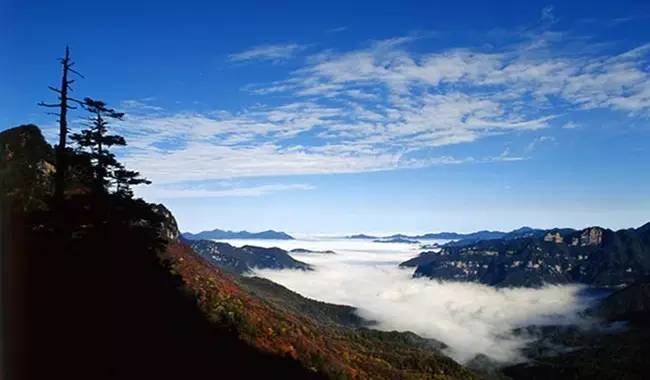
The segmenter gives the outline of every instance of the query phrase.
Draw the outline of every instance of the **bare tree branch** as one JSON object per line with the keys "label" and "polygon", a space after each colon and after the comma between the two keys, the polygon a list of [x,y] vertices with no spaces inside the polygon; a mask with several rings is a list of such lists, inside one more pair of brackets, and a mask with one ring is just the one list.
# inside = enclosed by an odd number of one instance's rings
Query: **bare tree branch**
{"label": "bare tree branch", "polygon": [[82,74],[75,70],[71,69],[70,70],[70,66],[72,66],[72,64],[71,64],[67,67],[69,67],[69,71],[77,75],[83,79],[85,79],[85,78]]}
{"label": "bare tree branch", "polygon": [[48,107],[59,107],[62,105],[60,104],[48,104],[43,102],[39,102],[38,104],[39,106]]}

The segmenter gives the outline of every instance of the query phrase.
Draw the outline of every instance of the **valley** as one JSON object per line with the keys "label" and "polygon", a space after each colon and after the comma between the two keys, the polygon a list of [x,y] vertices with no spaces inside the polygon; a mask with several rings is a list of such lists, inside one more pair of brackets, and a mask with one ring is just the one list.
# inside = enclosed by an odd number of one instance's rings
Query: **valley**
{"label": "valley", "polygon": [[[384,331],[408,331],[436,343],[432,346],[485,377],[519,379],[554,376],[561,378],[585,375],[593,365],[588,358],[595,352],[605,353],[621,344],[628,354],[608,353],[620,361],[637,360],[643,346],[637,334],[646,334],[645,327],[638,325],[639,315],[647,316],[647,305],[631,311],[636,317],[634,324],[616,324],[600,310],[621,303],[613,288],[592,287],[572,281],[518,283],[514,285],[487,286],[469,278],[438,277],[424,278],[418,275],[415,264],[431,255],[445,256],[445,249],[469,246],[458,241],[430,240],[415,244],[410,241],[388,242],[349,238],[301,238],[291,241],[251,240],[227,241],[234,246],[258,245],[267,249],[279,249],[293,258],[310,266],[310,271],[287,267],[268,266],[263,263],[253,265],[240,281],[256,285],[261,294],[269,295],[263,288],[273,288],[275,282],[310,299],[351,306],[343,320],[335,323],[351,326],[363,326]],[[623,370],[620,363],[599,362],[598,371],[603,374],[616,374]],[[649,298],[630,291],[625,304],[635,305]],[[520,244],[510,239],[490,240],[490,244]],[[595,233],[570,231],[574,236],[589,236]],[[442,247],[433,251],[420,253],[420,248]],[[546,233],[538,234],[541,240],[550,243]],[[584,238],[582,248],[595,245]],[[619,310],[623,321],[632,319]],[[327,255],[313,253],[323,251],[332,252]],[[263,278],[273,280],[264,285]]]}

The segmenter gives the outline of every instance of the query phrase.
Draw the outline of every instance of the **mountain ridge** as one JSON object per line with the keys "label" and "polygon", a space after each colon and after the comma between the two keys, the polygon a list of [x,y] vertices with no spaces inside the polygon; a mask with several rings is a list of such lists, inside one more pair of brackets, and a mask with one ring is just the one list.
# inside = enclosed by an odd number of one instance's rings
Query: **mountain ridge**
{"label": "mountain ridge", "polygon": [[633,283],[650,273],[650,229],[647,224],[635,229],[623,229],[615,231],[598,227],[591,227],[578,231],[570,229],[551,229],[525,237],[495,239],[445,245],[438,251],[426,251],[414,258],[401,263],[401,267],[415,267],[414,275],[446,280],[478,282],[494,286],[541,286],[545,284],[559,284],[575,282],[596,286],[614,286]]}
{"label": "mountain ridge", "polygon": [[269,230],[258,232],[251,232],[243,230],[241,231],[233,231],[217,229],[212,230],[208,230],[195,233],[185,232],[181,234],[186,240],[199,240],[222,239],[264,239],[287,240],[294,240],[293,236],[281,231]]}
{"label": "mountain ridge", "polygon": [[310,265],[294,259],[290,256],[288,251],[278,248],[268,248],[252,246],[248,245],[240,247],[236,247],[226,243],[209,240],[189,240],[188,244],[194,251],[201,255],[204,259],[222,269],[240,274],[250,272],[255,268],[266,269],[289,269],[312,270]]}
{"label": "mountain ridge", "polygon": [[487,230],[482,230],[469,233],[446,232],[442,232],[419,234],[412,235],[399,233],[385,236],[380,236],[361,234],[346,235],[345,238],[350,239],[363,239],[368,240],[372,239],[383,240],[397,239],[410,240],[456,240],[466,242],[497,239],[508,237],[512,238],[538,234],[545,230],[525,226],[508,232]]}

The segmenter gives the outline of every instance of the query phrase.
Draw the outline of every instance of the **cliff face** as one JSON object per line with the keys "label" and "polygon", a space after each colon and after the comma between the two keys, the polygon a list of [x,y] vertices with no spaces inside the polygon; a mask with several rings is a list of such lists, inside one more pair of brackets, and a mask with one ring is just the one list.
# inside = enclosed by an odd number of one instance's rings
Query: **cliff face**
{"label": "cliff face", "polygon": [[152,211],[161,217],[161,221],[158,227],[157,227],[160,233],[160,236],[166,240],[173,242],[178,241],[181,235],[180,234],[176,220],[172,213],[165,206],[161,204],[151,204]]}
{"label": "cliff face", "polygon": [[553,242],[558,244],[563,243],[564,240],[560,233],[558,232],[552,233],[550,232],[545,235],[544,236],[544,241],[549,242]]}
{"label": "cliff face", "polygon": [[585,230],[580,234],[579,238],[577,238],[580,246],[598,246],[602,244],[603,234],[603,229],[598,227],[593,227]]}
{"label": "cliff face", "polygon": [[538,286],[549,284],[576,282],[599,286],[617,286],[623,284],[630,284],[650,274],[650,234],[646,228],[613,231],[597,227],[591,227],[581,231],[565,230],[550,230],[538,237],[490,240],[463,244],[450,244],[443,247],[440,252],[427,252],[402,264],[402,266],[416,266],[415,275],[448,280],[479,282],[496,286]]}

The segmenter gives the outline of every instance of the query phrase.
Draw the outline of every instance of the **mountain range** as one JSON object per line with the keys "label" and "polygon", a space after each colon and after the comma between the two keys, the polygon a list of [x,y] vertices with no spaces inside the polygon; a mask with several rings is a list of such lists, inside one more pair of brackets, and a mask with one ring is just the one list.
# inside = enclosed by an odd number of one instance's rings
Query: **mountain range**
{"label": "mountain range", "polygon": [[388,237],[390,238],[385,238],[377,239],[373,240],[373,242],[382,243],[398,243],[415,244],[419,244],[420,242],[416,240],[413,240],[401,237]]}
{"label": "mountain range", "polygon": [[412,259],[402,263],[401,267],[416,267],[414,276],[448,280],[478,282],[498,287],[515,286],[540,286],[544,284],[556,284],[577,282],[594,286],[612,287],[632,283],[650,274],[650,223],[635,229],[627,229],[616,231],[593,226],[580,231],[569,229],[555,229],[532,233],[523,238],[516,235],[507,235],[498,239],[483,240],[474,242],[462,241],[445,245],[438,251],[427,251]]}
{"label": "mountain range", "polygon": [[284,232],[270,230],[259,232],[237,231],[231,231],[216,229],[208,231],[203,231],[195,234],[187,232],[182,233],[182,237],[188,240],[200,240],[204,239],[211,240],[240,239],[263,239],[286,240],[292,240],[295,238]]}
{"label": "mountain range", "polygon": [[485,230],[469,233],[444,232],[432,233],[417,235],[395,234],[387,236],[375,236],[363,234],[348,235],[346,238],[351,239],[362,239],[383,241],[392,240],[398,241],[401,240],[405,241],[428,240],[456,240],[464,244],[484,240],[489,240],[505,238],[512,238],[536,236],[544,232],[544,230],[527,227],[522,228],[507,232]]}

